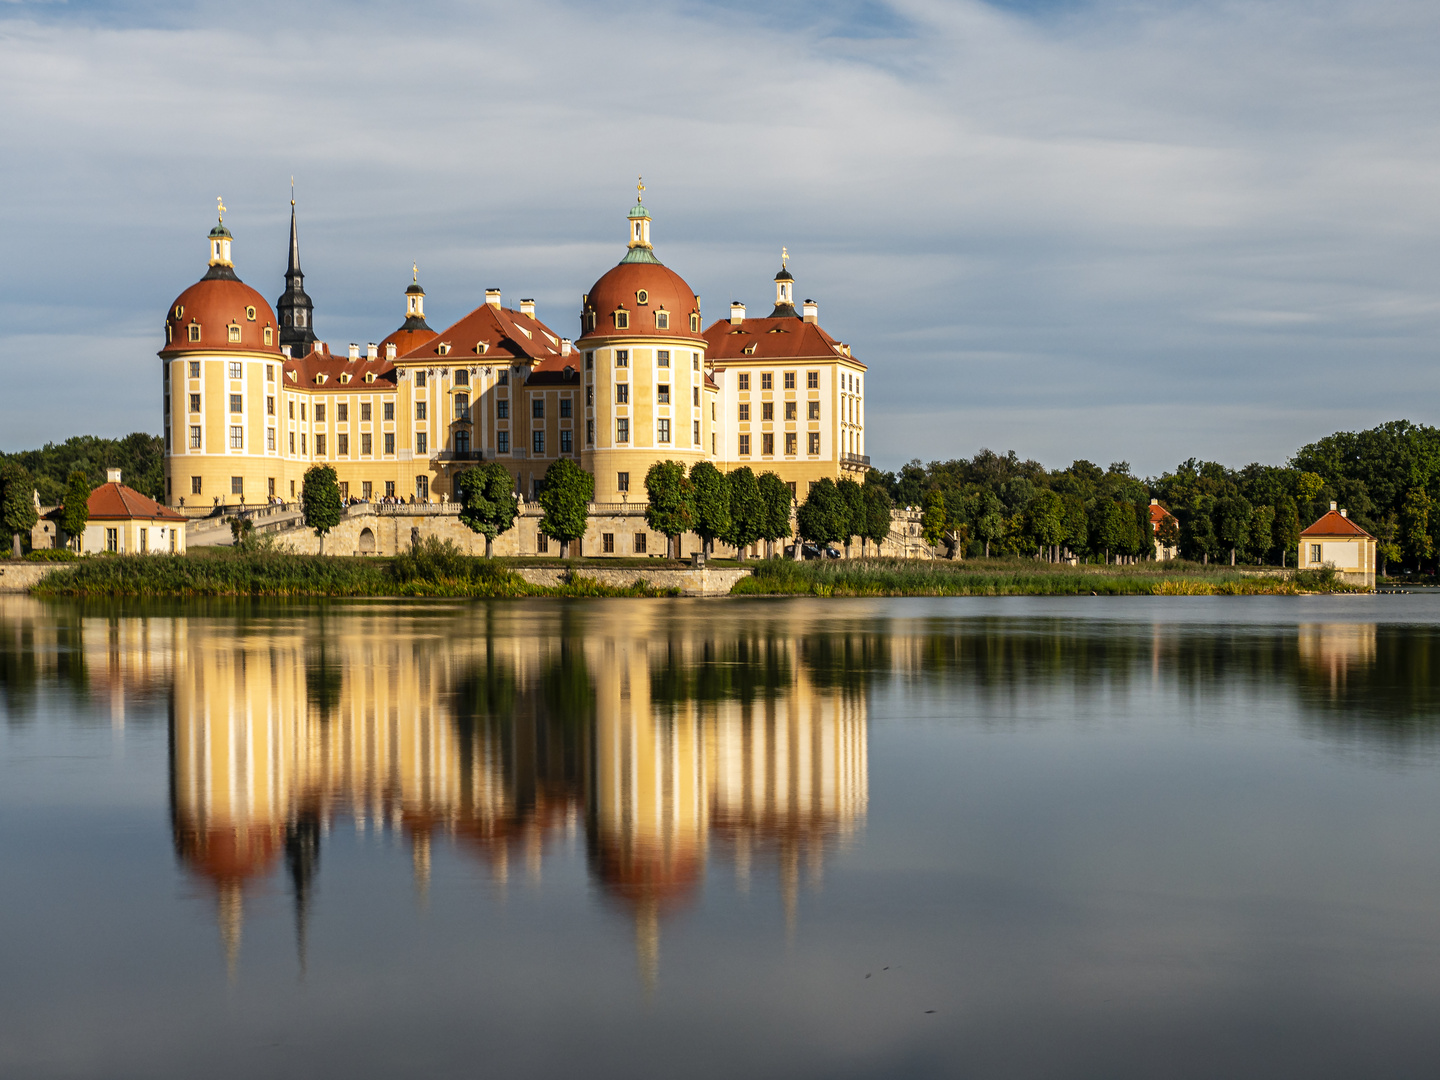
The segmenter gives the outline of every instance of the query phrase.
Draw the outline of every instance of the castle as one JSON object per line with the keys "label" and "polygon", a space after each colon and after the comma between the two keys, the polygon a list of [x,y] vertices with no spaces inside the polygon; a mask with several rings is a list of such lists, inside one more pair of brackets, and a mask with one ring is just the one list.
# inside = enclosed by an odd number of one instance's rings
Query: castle
{"label": "castle", "polygon": [[864,433],[864,365],[820,327],[814,300],[795,308],[794,279],[783,256],[770,315],[754,319],[736,302],[727,317],[703,328],[700,300],[682,278],[656,258],[642,184],[628,216],[625,256],[581,297],[578,337],[573,341],[538,320],[532,299],[505,308],[499,290],[487,289],[484,303],[438,333],[427,323],[417,270],[405,293],[405,321],[383,341],[336,352],[318,338],[300,264],[294,202],[285,290],[274,307],[237,276],[223,207],[209,235],[209,267],[202,278],[179,295],[166,313],[163,361],[166,504],[189,514],[297,499],[306,469],[321,461],[335,467],[344,497],[366,501],[437,502],[453,499],[455,473],[479,461],[504,463],[522,496],[533,499],[551,462],[567,456],[594,476],[596,504],[645,503],[644,476],[654,461],[712,462],[725,472],[742,466],[778,473],[800,500],[820,478],[862,477],[868,466]]}

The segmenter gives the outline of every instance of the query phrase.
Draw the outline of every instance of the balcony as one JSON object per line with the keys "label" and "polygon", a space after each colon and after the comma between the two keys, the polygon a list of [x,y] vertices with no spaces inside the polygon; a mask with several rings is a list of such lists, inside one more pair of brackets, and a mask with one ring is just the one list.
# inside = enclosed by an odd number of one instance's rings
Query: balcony
{"label": "balcony", "polygon": [[457,450],[441,449],[443,450],[432,451],[429,456],[431,461],[443,462],[458,461],[483,461],[483,450],[478,449],[462,450]]}
{"label": "balcony", "polygon": [[870,466],[870,457],[866,455],[854,454],[849,452],[840,454],[840,464],[842,468],[848,468],[864,470],[868,470]]}

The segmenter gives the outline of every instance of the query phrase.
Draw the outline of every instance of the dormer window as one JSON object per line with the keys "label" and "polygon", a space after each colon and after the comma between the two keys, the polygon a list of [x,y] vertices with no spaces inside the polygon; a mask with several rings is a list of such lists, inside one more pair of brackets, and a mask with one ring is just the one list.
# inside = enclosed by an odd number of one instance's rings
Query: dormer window
{"label": "dormer window", "polygon": [[478,341],[474,347],[474,352],[478,355],[483,355],[488,352],[489,344],[483,341]]}
{"label": "dormer window", "polygon": [[252,322],[256,320],[256,308],[253,306],[247,306],[245,310],[247,320]]}
{"label": "dormer window", "polygon": [[637,304],[644,305],[648,303],[648,291],[641,288],[636,294]]}
{"label": "dormer window", "polygon": [[227,327],[228,335],[228,341],[231,343],[239,343],[241,340],[241,327],[237,324],[232,324]]}
{"label": "dormer window", "polygon": [[668,316],[668,312],[661,310],[655,313],[655,322],[657,329],[669,329]]}
{"label": "dormer window", "polygon": [[375,375],[373,372],[369,372],[364,376],[364,380],[367,384],[375,382]]}
{"label": "dormer window", "polygon": [[699,331],[700,316],[693,312],[690,317],[690,329],[693,333]]}
{"label": "dormer window", "polygon": [[451,350],[451,344],[447,342],[443,342],[438,346],[436,351],[438,355],[445,356],[449,354]]}
{"label": "dormer window", "polygon": [[190,333],[190,341],[200,341],[200,324],[192,322],[187,328]]}
{"label": "dormer window", "polygon": [[618,310],[613,314],[615,329],[628,329],[628,311],[623,310]]}
{"label": "dormer window", "polygon": [[271,327],[267,326],[265,329],[265,345],[275,345],[275,330]]}
{"label": "dormer window", "polygon": [[757,343],[752,343],[743,349],[744,355],[752,355],[756,352]]}
{"label": "dormer window", "polygon": [[323,384],[327,382],[328,376],[323,373],[315,375],[315,384]]}
{"label": "dormer window", "polygon": [[351,377],[349,373],[342,373],[338,378],[338,380],[342,385],[347,384],[351,381]]}
{"label": "dormer window", "polygon": [[590,310],[585,313],[584,322],[585,330],[590,331],[595,331],[597,324],[597,318],[595,310]]}

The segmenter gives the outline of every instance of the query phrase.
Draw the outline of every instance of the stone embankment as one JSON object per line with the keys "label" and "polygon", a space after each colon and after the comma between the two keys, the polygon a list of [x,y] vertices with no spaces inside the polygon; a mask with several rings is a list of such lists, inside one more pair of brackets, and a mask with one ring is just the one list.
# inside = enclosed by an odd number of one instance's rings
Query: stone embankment
{"label": "stone embankment", "polygon": [[66,566],[66,563],[37,563],[0,561],[0,593],[22,593],[27,592],[40,582],[47,575]]}
{"label": "stone embankment", "polygon": [[[684,596],[713,596],[728,595],[736,582],[753,574],[749,568],[718,568],[652,569],[645,567],[598,568],[590,564],[575,569],[573,573],[578,577],[594,580],[607,587],[626,588],[643,581],[656,589],[678,589]],[[514,567],[514,572],[531,584],[553,588],[567,583],[572,572],[567,569]]]}

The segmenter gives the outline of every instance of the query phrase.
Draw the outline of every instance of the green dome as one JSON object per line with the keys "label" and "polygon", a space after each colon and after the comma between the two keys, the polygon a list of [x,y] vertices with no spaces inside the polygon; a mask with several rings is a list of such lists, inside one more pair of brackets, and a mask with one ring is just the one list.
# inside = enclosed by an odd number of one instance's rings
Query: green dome
{"label": "green dome", "polygon": [[210,230],[209,235],[212,238],[229,238],[233,239],[232,235],[222,224],[218,224]]}
{"label": "green dome", "polygon": [[642,204],[638,203],[630,209],[628,217],[632,218],[649,218],[648,210]]}

